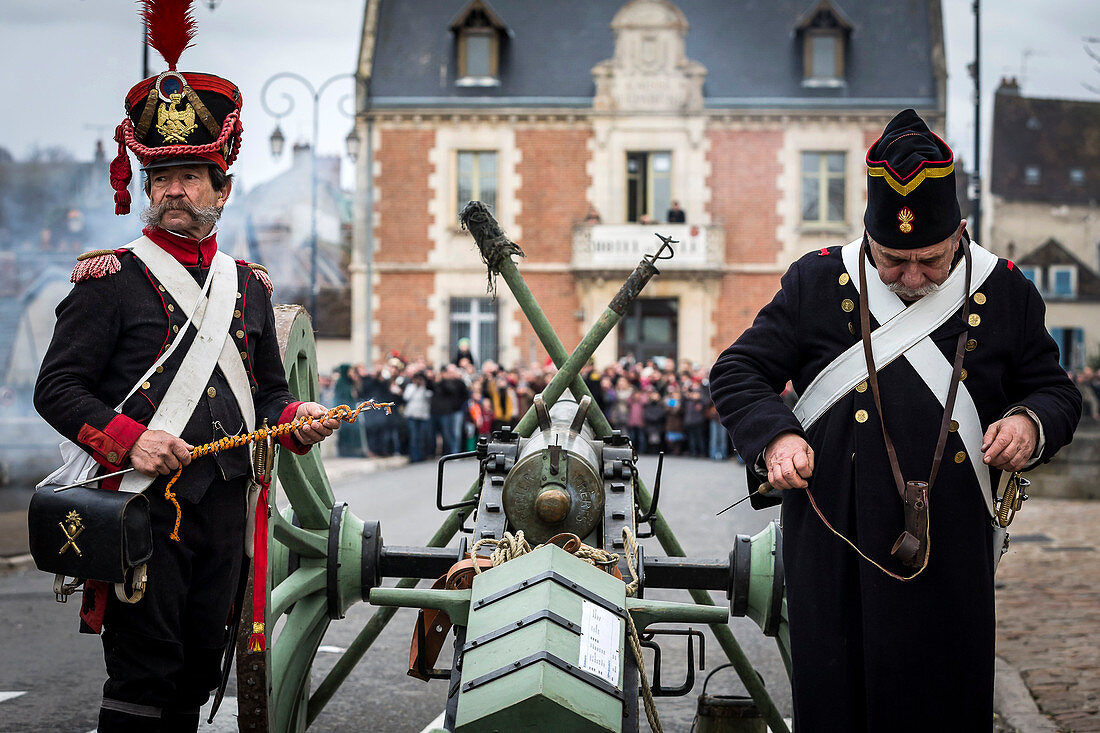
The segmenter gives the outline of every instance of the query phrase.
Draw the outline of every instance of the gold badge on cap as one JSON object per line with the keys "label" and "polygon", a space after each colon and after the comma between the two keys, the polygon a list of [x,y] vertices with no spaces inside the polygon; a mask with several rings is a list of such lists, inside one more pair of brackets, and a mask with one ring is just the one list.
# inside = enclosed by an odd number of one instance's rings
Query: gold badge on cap
{"label": "gold badge on cap", "polygon": [[897,218],[900,222],[899,229],[902,233],[907,234],[912,232],[912,222],[914,221],[915,217],[912,211],[907,207],[903,207],[897,214]]}

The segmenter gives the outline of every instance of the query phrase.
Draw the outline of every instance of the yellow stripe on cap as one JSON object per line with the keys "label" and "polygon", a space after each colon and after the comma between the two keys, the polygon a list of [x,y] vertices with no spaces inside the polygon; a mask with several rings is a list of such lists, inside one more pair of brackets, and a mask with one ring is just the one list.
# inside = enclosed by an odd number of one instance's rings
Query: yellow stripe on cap
{"label": "yellow stripe on cap", "polygon": [[927,178],[941,178],[952,174],[954,169],[954,162],[943,168],[922,168],[912,180],[905,184],[899,182],[882,166],[868,166],[868,175],[874,177],[881,177],[885,179],[889,186],[902,196],[906,196],[915,189]]}

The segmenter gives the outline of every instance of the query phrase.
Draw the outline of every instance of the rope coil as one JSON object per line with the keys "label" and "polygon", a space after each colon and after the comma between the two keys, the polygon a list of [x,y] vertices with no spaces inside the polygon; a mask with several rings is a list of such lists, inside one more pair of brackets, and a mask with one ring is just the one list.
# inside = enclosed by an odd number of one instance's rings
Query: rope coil
{"label": "rope coil", "polygon": [[[347,405],[340,405],[330,409],[320,416],[302,416],[290,422],[271,427],[263,427],[249,433],[224,437],[218,440],[195,447],[191,452],[191,458],[194,459],[218,452],[243,446],[251,443],[280,437],[316,422],[334,419],[349,423],[354,422],[362,410],[375,409],[384,409],[387,415],[392,414],[393,402],[379,403],[372,399],[359,404],[354,410]],[[164,497],[173,504],[176,511],[176,520],[170,538],[176,541],[180,540],[178,532],[182,516],[181,508],[171,488],[181,475],[184,466],[180,466],[165,487]]]}

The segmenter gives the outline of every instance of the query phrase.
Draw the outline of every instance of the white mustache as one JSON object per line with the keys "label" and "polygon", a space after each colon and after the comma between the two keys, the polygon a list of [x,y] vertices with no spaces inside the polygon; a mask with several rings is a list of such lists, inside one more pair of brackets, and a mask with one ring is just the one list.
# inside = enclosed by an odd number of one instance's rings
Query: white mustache
{"label": "white mustache", "polygon": [[926,285],[916,289],[905,286],[897,282],[887,284],[888,289],[892,292],[903,298],[907,298],[912,300],[919,299],[939,290],[940,286],[934,283],[930,283]]}

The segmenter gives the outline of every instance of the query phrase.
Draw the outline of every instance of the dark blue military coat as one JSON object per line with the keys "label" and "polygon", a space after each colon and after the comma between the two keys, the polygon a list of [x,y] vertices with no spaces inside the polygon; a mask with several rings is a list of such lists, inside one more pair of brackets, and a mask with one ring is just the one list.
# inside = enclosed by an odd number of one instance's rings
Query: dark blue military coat
{"label": "dark blue military coat", "polygon": [[[162,400],[196,333],[193,324],[181,338],[185,339],[164,364],[124,403],[121,416],[113,409],[185,325],[187,316],[139,259],[126,249],[101,257],[118,259],[107,271],[100,269],[96,276],[74,276],[75,287],[58,306],[54,336],[44,358],[34,395],[36,409],[55,429],[93,455],[109,471],[128,465],[129,451]],[[237,306],[229,329],[249,375],[258,424],[266,417],[271,425],[292,419],[297,403],[288,390],[279,353],[269,292],[260,272],[245,262],[238,262]],[[245,431],[240,410],[220,369],[216,367],[193,415],[180,436],[194,446]],[[183,498],[197,502],[215,476],[228,480],[249,473],[247,451],[244,447],[198,460],[183,473],[173,489]],[[145,232],[184,265],[200,284],[204,282],[217,246],[213,236],[199,243],[159,229],[150,229]],[[289,440],[286,446],[299,452],[302,448]]]}
{"label": "dark blue military coat", "polygon": [[[795,729],[813,731],[987,731],[991,728],[995,626],[991,521],[959,435],[950,432],[939,476],[930,491],[930,562],[923,574],[907,584],[893,579],[867,563],[822,524],[802,490],[782,492],[782,519],[792,655]],[[814,450],[815,470],[809,487],[829,522],[875,560],[902,576],[912,573],[890,557],[890,549],[904,527],[902,505],[893,480],[871,391],[862,385],[846,394],[806,432],[778,395],[789,379],[800,394],[826,365],[860,339],[858,292],[845,273],[839,246],[804,255],[783,277],[780,292],[758,315],[752,327],[720,355],[711,372],[711,390],[722,421],[750,468],[750,491],[762,481],[750,467],[771,440],[787,430],[804,435]],[[981,323],[969,329],[972,349],[965,352],[965,384],[977,407],[983,430],[1017,404],[1031,409],[1042,422],[1045,435],[1044,462],[1070,440],[1080,414],[1080,395],[1058,365],[1058,352],[1044,325],[1044,303],[1032,283],[1003,258],[970,302]],[[906,480],[928,480],[943,408],[904,357],[879,370],[885,420]],[[966,327],[959,311],[931,336],[948,361],[953,358],[959,333]],[[754,506],[773,505],[778,499],[753,497]],[[870,417],[861,423],[855,416],[862,409]]]}

